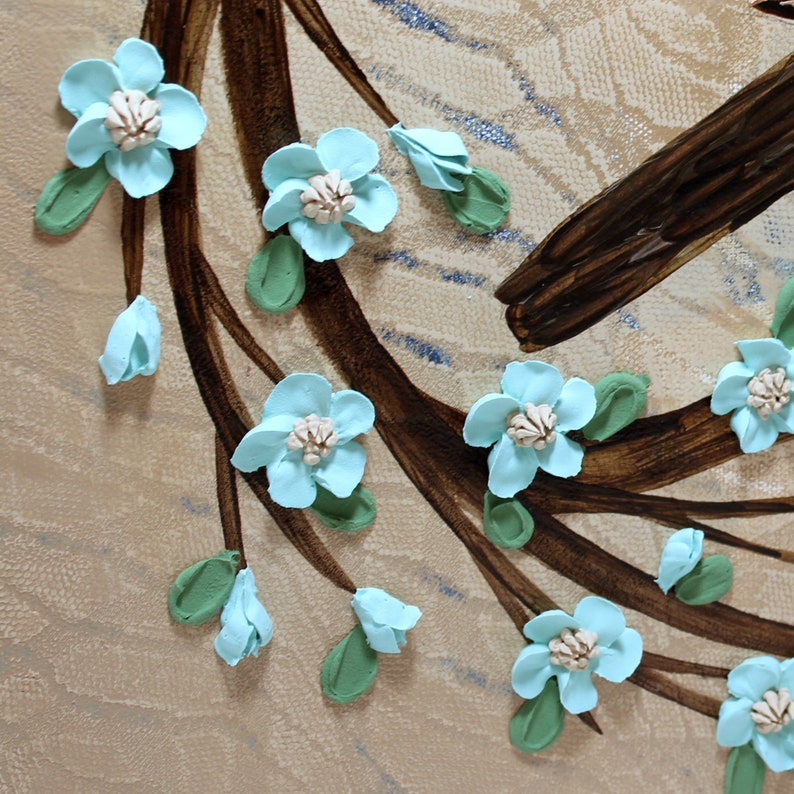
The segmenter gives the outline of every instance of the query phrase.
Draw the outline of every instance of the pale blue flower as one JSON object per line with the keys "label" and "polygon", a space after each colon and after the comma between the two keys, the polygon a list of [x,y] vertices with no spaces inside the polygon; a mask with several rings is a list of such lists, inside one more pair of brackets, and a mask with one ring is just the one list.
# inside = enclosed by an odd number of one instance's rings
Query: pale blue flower
{"label": "pale blue flower", "polygon": [[731,696],[721,706],[717,728],[717,741],[723,747],[737,747],[751,742],[754,749],[772,771],[777,772],[794,769],[794,707],[787,705],[794,690],[794,658],[780,662],[770,656],[747,659],[728,674],[727,686]]}
{"label": "pale blue flower", "polygon": [[161,327],[155,306],[140,294],[115,320],[108,336],[105,349],[98,362],[110,386],[122,381],[127,381],[138,375],[148,376],[153,374],[158,366],[161,348]]}
{"label": "pale blue flower", "polygon": [[571,713],[578,714],[594,708],[599,697],[591,678],[593,672],[611,682],[620,683],[634,673],[641,660],[643,647],[642,638],[637,631],[626,627],[625,617],[619,607],[604,598],[592,596],[581,599],[572,616],[560,610],[545,611],[525,624],[524,635],[533,642],[521,651],[512,669],[512,685],[517,694],[528,700],[537,697],[551,677],[557,676],[562,706]]}
{"label": "pale blue flower", "polygon": [[231,666],[236,666],[241,659],[251,655],[258,656],[259,649],[265,646],[271,641],[273,634],[273,622],[264,607],[257,598],[258,591],[253,573],[248,567],[238,572],[228,600],[222,611],[220,619],[222,627],[214,642],[215,651]]}
{"label": "pale blue flower", "polygon": [[414,627],[422,614],[418,607],[405,604],[379,588],[358,588],[351,603],[367,638],[368,643],[373,650],[383,653],[400,653],[400,646],[406,644],[406,632]]}
{"label": "pale blue flower", "polygon": [[295,508],[307,508],[315,501],[317,484],[341,498],[349,496],[362,479],[366,458],[364,448],[352,439],[371,430],[374,422],[374,407],[368,398],[356,391],[346,390],[332,394],[331,384],[322,376],[316,374],[294,373],[278,383],[265,403],[261,422],[244,436],[231,459],[232,464],[241,471],[250,472],[263,466],[267,468],[270,496],[281,506]]}
{"label": "pale blue flower", "polygon": [[686,528],[677,531],[669,538],[662,553],[658,577],[655,581],[665,594],[683,577],[694,569],[702,557],[704,535],[703,531],[690,528]]}
{"label": "pale blue flower", "polygon": [[291,235],[312,259],[319,262],[343,256],[353,244],[353,239],[343,227],[342,221],[366,227],[370,232],[382,232],[395,216],[398,205],[396,194],[383,176],[368,173],[379,163],[378,145],[362,132],[349,128],[337,128],[319,137],[316,149],[302,143],[293,143],[274,152],[264,163],[262,177],[270,195],[263,212],[262,221],[266,229],[274,231],[287,224]]}
{"label": "pale blue flower", "polygon": [[63,106],[79,119],[67,137],[66,154],[75,166],[83,168],[93,165],[102,157],[109,173],[119,180],[127,193],[136,198],[156,193],[170,181],[174,169],[168,149],[187,149],[197,144],[206,128],[206,117],[195,96],[189,91],[175,84],[162,83],[164,68],[162,60],[154,46],[139,39],[126,39],[117,49],[112,63],[96,59],[80,61],[69,68],[60,82],[59,91]]}
{"label": "pale blue flower", "polygon": [[720,371],[711,401],[711,409],[715,414],[723,415],[733,411],[729,424],[738,437],[742,451],[748,453],[762,451],[772,446],[780,432],[794,433],[794,410],[789,398],[794,370],[794,356],[779,339],[767,338],[763,339],[740,341],[736,343],[744,361],[729,363]]}
{"label": "pale blue flower", "polygon": [[464,424],[463,437],[469,445],[481,447],[494,446],[488,458],[489,472],[488,489],[498,497],[509,498],[525,488],[532,482],[539,467],[550,474],[566,478],[579,474],[584,452],[581,445],[567,438],[566,432],[581,428],[589,422],[596,410],[596,398],[593,386],[581,378],[571,378],[565,383],[557,368],[540,361],[509,363],[501,382],[502,394],[491,393],[480,398],[471,408]]}
{"label": "pale blue flower", "polygon": [[387,131],[390,138],[400,153],[409,157],[422,185],[435,189],[457,192],[464,190],[464,183],[455,176],[465,176],[472,173],[472,168],[468,166],[469,156],[464,143],[457,133],[450,131],[443,132],[432,129],[404,129],[399,122]]}

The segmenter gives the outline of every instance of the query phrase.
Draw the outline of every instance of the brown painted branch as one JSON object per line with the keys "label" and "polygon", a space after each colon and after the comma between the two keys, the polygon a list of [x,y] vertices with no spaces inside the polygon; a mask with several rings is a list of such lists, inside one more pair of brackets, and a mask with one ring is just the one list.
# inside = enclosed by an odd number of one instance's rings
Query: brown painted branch
{"label": "brown painted branch", "polygon": [[230,462],[228,454],[220,438],[216,433],[215,442],[216,488],[225,548],[229,550],[236,550],[240,552],[240,562],[239,566],[242,570],[247,567],[244,548],[236,478],[236,471]]}
{"label": "brown painted branch", "polygon": [[330,24],[320,6],[315,0],[284,0],[307,35],[364,101],[389,128],[400,120],[393,114],[379,94],[372,86],[365,75],[343,44]]}
{"label": "brown painted branch", "polygon": [[782,18],[787,20],[794,21],[794,6],[787,2],[781,2],[781,0],[751,0],[751,5],[758,11]]}
{"label": "brown painted branch", "polygon": [[[667,413],[638,420],[619,434],[601,444],[588,444],[579,480],[586,483],[616,487],[629,491],[644,491],[663,487],[714,467],[742,454],[736,436],[730,428],[729,417],[714,415],[710,409],[710,397],[705,397],[691,405]],[[777,444],[786,443],[794,439],[793,434],[780,434]]]}
{"label": "brown painted branch", "polygon": [[746,223],[794,187],[794,56],[789,56],[729,99],[724,105],[641,164],[636,170],[602,192],[555,229],[496,290],[496,297],[508,305],[507,323],[525,351],[537,350],[570,338],[653,287],[721,237]]}
{"label": "brown painted branch", "polygon": [[203,286],[207,293],[208,302],[215,315],[238,346],[249,358],[272,382],[276,383],[284,378],[284,372],[269,355],[257,342],[246,326],[241,322],[238,315],[221,286],[216,274],[203,256],[200,270]]}
{"label": "brown painted branch", "polygon": [[574,513],[598,514],[613,513],[647,518],[669,527],[679,528],[690,527],[703,530],[708,538],[719,543],[788,562],[794,562],[794,552],[751,542],[701,522],[695,516],[714,518],[749,518],[790,512],[794,511],[794,498],[785,498],[718,503],[710,502],[694,502],[659,496],[629,493],[620,490],[581,483],[574,479],[562,480],[539,475],[523,495],[528,505],[537,506],[554,515]]}
{"label": "brown painted branch", "polygon": [[663,593],[650,576],[577,534],[552,516],[536,508],[532,511],[536,524],[535,534],[524,550],[561,574],[587,589],[626,607],[640,612],[667,625],[718,643],[729,642],[733,646],[789,657],[794,649],[794,626],[764,618],[718,603],[693,607]]}
{"label": "brown painted branch", "polygon": [[681,674],[691,674],[709,677],[726,678],[731,669],[682,660],[661,655],[644,650],[642,660],[642,667],[660,671]]}
{"label": "brown painted branch", "polygon": [[641,666],[628,680],[655,694],[679,704],[684,703],[691,709],[707,716],[714,718],[718,717],[721,701],[707,696],[679,685],[657,672]]}
{"label": "brown painted branch", "polygon": [[[253,422],[233,382],[202,286],[208,280],[201,275],[203,270],[211,270],[201,250],[194,150],[173,153],[175,172],[171,181],[161,192],[160,210],[165,245],[166,263],[183,340],[199,391],[228,458]],[[190,33],[190,42],[202,43],[190,49],[192,65],[184,65],[184,86],[198,95],[203,70],[195,61],[203,60],[214,15],[209,8],[218,4],[204,2],[179,8],[179,3],[154,0],[155,10],[145,16],[151,26],[153,42],[163,54],[167,73],[183,76],[180,65],[183,57],[181,36],[165,35],[177,23]],[[266,494],[266,478],[263,473],[246,476],[259,499],[270,512],[284,533],[313,567],[339,587],[350,590],[354,585],[317,536],[303,513],[275,506]],[[181,14],[195,8],[196,24]]]}
{"label": "brown painted branch", "polygon": [[132,198],[125,192],[123,197],[121,230],[122,252],[124,267],[124,275],[127,301],[130,305],[142,291],[142,279],[144,263],[144,255],[143,246],[144,238],[145,198],[137,199]]}
{"label": "brown painted branch", "polygon": [[[227,90],[246,176],[256,205],[263,208],[267,192],[261,180],[261,170],[265,157],[280,147],[299,140],[299,131],[294,110],[284,23],[280,0],[221,0],[220,26]],[[245,108],[245,125],[241,117],[241,108]]]}

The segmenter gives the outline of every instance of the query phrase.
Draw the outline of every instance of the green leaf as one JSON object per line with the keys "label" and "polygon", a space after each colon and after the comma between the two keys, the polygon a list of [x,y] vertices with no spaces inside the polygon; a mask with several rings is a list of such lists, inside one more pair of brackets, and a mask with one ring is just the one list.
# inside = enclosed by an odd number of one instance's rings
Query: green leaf
{"label": "green leaf", "polygon": [[457,192],[441,190],[444,203],[450,215],[463,227],[478,234],[484,234],[499,228],[511,207],[509,188],[499,176],[483,168],[473,167],[471,173],[463,178],[464,190]]}
{"label": "green leaf", "polygon": [[775,312],[772,324],[770,328],[774,336],[784,343],[787,348],[794,348],[794,278],[791,278],[783,287],[780,292],[777,300]]}
{"label": "green leaf", "polygon": [[268,313],[283,313],[296,306],[303,296],[305,288],[304,257],[300,246],[290,235],[280,235],[269,241],[252,259],[249,265],[245,284],[248,295],[259,308]]}
{"label": "green leaf", "polygon": [[183,624],[198,625],[210,619],[225,605],[233,586],[240,557],[240,552],[226,550],[213,557],[201,560],[182,571],[178,576],[168,592],[168,605],[169,611],[174,620]]}
{"label": "green leaf", "polygon": [[733,581],[733,566],[730,559],[722,555],[711,555],[699,561],[693,570],[678,581],[675,586],[675,596],[688,605],[700,605],[712,603],[721,599],[731,588]]}
{"label": "green leaf", "polygon": [[585,437],[592,440],[603,441],[627,426],[644,413],[647,402],[647,390],[651,379],[644,375],[637,375],[626,371],[609,373],[594,386],[597,403],[595,414],[582,431]]}
{"label": "green leaf", "polygon": [[502,548],[513,549],[523,547],[531,538],[534,531],[534,519],[527,509],[517,500],[512,498],[501,498],[486,490],[484,501],[484,528],[486,536],[496,545]]}
{"label": "green leaf", "polygon": [[559,690],[556,678],[549,679],[539,696],[524,703],[511,720],[509,728],[510,742],[519,750],[526,753],[537,753],[553,745],[561,735],[564,727],[565,711],[560,701]]}
{"label": "green leaf", "polygon": [[371,492],[361,485],[357,486],[349,497],[341,498],[336,496],[318,484],[317,489],[317,496],[310,508],[320,519],[324,525],[332,529],[348,532],[357,532],[371,525],[376,517],[376,507],[375,500]]}
{"label": "green leaf", "polygon": [[762,794],[766,771],[766,765],[753,749],[751,745],[747,744],[732,749],[728,757],[725,780],[725,794]]}
{"label": "green leaf", "polygon": [[378,670],[378,654],[368,645],[363,628],[359,624],[330,652],[322,666],[321,677],[322,692],[330,699],[341,704],[351,703],[371,688]]}
{"label": "green leaf", "polygon": [[65,235],[77,229],[89,216],[111,178],[101,158],[95,165],[85,168],[71,168],[60,171],[47,182],[35,205],[34,218],[39,228],[46,233],[53,235]]}

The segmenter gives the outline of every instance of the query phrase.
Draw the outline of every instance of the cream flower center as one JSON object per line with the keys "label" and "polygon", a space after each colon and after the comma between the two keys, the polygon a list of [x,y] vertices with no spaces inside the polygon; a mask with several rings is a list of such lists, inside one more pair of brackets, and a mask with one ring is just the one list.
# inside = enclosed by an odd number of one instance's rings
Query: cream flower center
{"label": "cream flower center", "polygon": [[319,174],[308,178],[309,187],[300,194],[300,199],[303,205],[300,213],[320,224],[339,223],[346,212],[352,210],[356,204],[356,200],[352,193],[352,184],[347,180],[341,178],[339,170],[333,170],[326,174]]}
{"label": "cream flower center", "polygon": [[526,403],[524,407],[524,413],[516,412],[507,417],[507,434],[519,447],[531,447],[537,450],[542,450],[556,439],[556,432],[554,428],[557,422],[557,417],[552,411],[551,407],[546,404],[536,405],[532,403]]}
{"label": "cream flower center", "polygon": [[327,457],[340,439],[334,429],[334,421],[327,417],[320,418],[315,414],[310,414],[303,419],[298,419],[294,422],[293,431],[288,435],[287,446],[289,450],[303,450],[303,462],[310,466],[316,465],[323,458]]}
{"label": "cream flower center", "polygon": [[794,718],[794,705],[789,691],[786,687],[779,690],[769,690],[763,695],[763,699],[753,704],[750,715],[759,733],[764,735],[780,731]]}
{"label": "cream flower center", "polygon": [[790,400],[790,394],[792,386],[791,380],[786,377],[786,372],[781,366],[773,373],[770,368],[766,368],[749,381],[747,388],[749,392],[746,402],[748,406],[756,408],[761,418],[766,420],[771,413],[779,413]]}
{"label": "cream flower center", "polygon": [[140,90],[118,91],[112,93],[109,100],[109,106],[104,124],[109,131],[113,142],[124,152],[153,143],[162,125],[162,120],[159,114],[162,106],[159,100],[151,99]]}
{"label": "cream flower center", "polygon": [[587,670],[590,660],[599,656],[600,651],[597,645],[598,634],[585,629],[579,629],[572,631],[566,628],[562,630],[561,635],[551,640],[548,644],[551,664],[561,666],[572,672]]}

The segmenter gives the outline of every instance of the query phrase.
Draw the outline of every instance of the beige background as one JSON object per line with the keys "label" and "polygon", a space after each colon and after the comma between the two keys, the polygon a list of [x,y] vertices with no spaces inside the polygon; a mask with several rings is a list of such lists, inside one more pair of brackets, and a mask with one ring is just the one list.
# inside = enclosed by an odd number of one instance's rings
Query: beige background
{"label": "beige background", "polygon": [[[507,723],[520,703],[508,684],[520,638],[457,540],[418,495],[374,432],[369,439],[366,483],[378,499],[378,522],[356,537],[318,530],[356,584],[381,586],[425,611],[402,656],[384,659],[373,692],[350,707],[336,707],[319,694],[319,667],[327,652],[355,624],[348,598],[310,569],[243,485],[241,495],[247,553],[277,633],[266,651],[231,670],[212,651],[216,622],[192,630],[172,623],[164,604],[176,572],[223,546],[214,491],[213,432],[183,350],[164,267],[156,200],[148,202],[144,294],[158,306],[165,336],[158,375],[108,389],[95,362],[112,321],[125,304],[119,238],[121,190],[114,182],[83,229],[63,239],[50,239],[33,229],[31,208],[46,179],[66,164],[63,147],[72,119],[58,104],[57,84],[65,68],[81,58],[110,58],[118,42],[139,32],[143,3],[137,0],[6,0],[0,7],[2,47],[2,318],[0,567],[0,789],[17,792],[292,791],[419,792],[488,791],[721,792],[726,750],[715,745],[715,722],[632,686],[599,682],[601,738],[571,717],[557,746],[537,757],[522,756],[507,742]],[[376,119],[288,18],[297,111],[307,143],[334,126],[355,125],[377,139],[383,168],[401,197],[401,213],[382,236],[354,228],[357,244],[342,265],[373,327],[412,379],[428,392],[464,409],[499,382],[499,367],[520,356],[491,292],[556,222],[793,49],[794,27],[751,12],[744,2],[553,0],[549,2],[418,2],[436,31],[407,17],[408,5],[347,0],[323,4],[341,38],[405,126],[451,128],[461,132],[474,162],[502,174],[513,190],[513,208],[500,238],[487,241],[461,232],[444,213],[438,196],[419,187]],[[710,393],[719,368],[734,356],[733,340],[765,335],[779,287],[791,274],[794,251],[794,200],[789,196],[621,312],[543,356],[564,371],[596,380],[613,368],[650,373],[650,411],[666,411]],[[211,122],[198,154],[205,250],[242,318],[285,371],[317,371],[345,385],[318,352],[299,315],[264,317],[244,297],[246,263],[261,243],[261,229],[238,160],[227,108],[218,45],[213,41],[202,98]],[[790,494],[794,468],[789,445],[729,464],[666,490],[681,497],[719,499]],[[732,551],[737,580],[728,603],[791,622],[794,575],[790,567]],[[573,516],[571,526],[647,571],[653,571],[668,531],[638,518]],[[689,637],[629,612],[651,650],[732,667],[747,653]],[[735,533],[793,550],[791,518],[721,523]],[[257,412],[271,387],[225,339],[231,370],[252,411]],[[554,598],[571,609],[584,592],[515,551],[515,561]],[[509,137],[508,149],[475,136],[473,117],[499,125]],[[451,364],[433,362],[412,352],[408,336],[440,348]],[[791,791],[793,773],[768,777],[766,792]],[[722,698],[724,682],[691,680],[685,684]]]}

